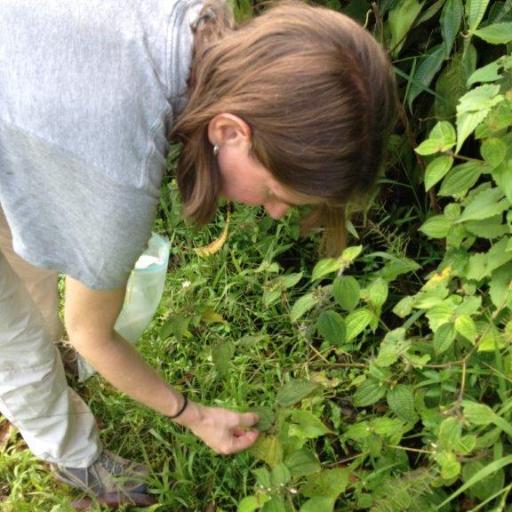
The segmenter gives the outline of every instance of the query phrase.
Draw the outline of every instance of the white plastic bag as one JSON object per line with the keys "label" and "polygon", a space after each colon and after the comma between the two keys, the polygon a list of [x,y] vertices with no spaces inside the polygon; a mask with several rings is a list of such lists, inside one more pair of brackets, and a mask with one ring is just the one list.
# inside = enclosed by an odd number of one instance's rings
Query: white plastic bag
{"label": "white plastic bag", "polygon": [[[127,285],[127,289],[123,307],[115,325],[115,330],[124,338],[132,343],[136,342],[150,322],[159,305],[164,288],[169,256],[169,241],[153,232],[147,248],[137,261],[130,275]],[[95,370],[82,358],[78,355],[78,363],[79,381],[82,382],[94,374]]]}

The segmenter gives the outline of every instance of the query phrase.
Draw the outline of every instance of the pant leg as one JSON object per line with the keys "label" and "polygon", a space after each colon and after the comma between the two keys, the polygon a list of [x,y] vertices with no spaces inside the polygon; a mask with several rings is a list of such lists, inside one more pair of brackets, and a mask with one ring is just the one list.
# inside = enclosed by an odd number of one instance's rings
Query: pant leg
{"label": "pant leg", "polygon": [[73,467],[86,467],[96,459],[101,449],[94,417],[85,403],[67,384],[61,359],[46,327],[44,319],[18,275],[14,272],[0,251],[0,410],[18,429],[29,447],[36,456],[47,461]]}
{"label": "pant leg", "polygon": [[64,328],[58,314],[59,302],[57,287],[57,273],[50,270],[35,267],[18,256],[13,250],[11,233],[1,207],[0,208],[0,248],[11,267],[21,279],[33,300],[44,317],[48,331],[53,341],[60,340],[64,334]]}

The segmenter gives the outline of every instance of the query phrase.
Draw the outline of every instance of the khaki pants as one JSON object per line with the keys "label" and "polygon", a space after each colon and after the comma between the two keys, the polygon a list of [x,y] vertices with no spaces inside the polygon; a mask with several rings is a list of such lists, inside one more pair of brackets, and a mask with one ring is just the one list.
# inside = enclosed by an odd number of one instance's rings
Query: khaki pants
{"label": "khaki pants", "polygon": [[34,267],[13,253],[10,229],[0,208],[0,411],[20,432],[32,452],[38,457],[47,461],[71,467],[87,467],[98,457],[101,447],[94,418],[87,405],[67,384],[61,359],[54,342],[63,335],[63,327],[58,315],[57,273]]}

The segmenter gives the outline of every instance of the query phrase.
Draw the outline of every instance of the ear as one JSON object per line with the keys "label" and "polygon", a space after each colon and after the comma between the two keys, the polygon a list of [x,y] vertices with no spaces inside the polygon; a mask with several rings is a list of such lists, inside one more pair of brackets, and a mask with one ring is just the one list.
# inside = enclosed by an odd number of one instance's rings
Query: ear
{"label": "ear", "polygon": [[242,119],[235,115],[227,113],[220,113],[211,119],[208,125],[208,135],[210,142],[214,145],[216,144],[220,146],[226,145],[235,146],[251,146],[251,127]]}

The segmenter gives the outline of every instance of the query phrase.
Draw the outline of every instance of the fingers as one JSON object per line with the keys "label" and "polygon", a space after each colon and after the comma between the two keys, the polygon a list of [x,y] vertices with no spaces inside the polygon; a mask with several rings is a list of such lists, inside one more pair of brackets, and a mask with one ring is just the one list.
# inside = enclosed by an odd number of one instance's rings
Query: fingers
{"label": "fingers", "polygon": [[243,431],[243,435],[237,436],[233,435],[232,440],[232,447],[229,453],[234,453],[242,451],[250,447],[258,438],[259,432],[251,430],[252,431]]}
{"label": "fingers", "polygon": [[242,427],[249,428],[254,426],[258,423],[259,419],[258,415],[254,413],[244,413],[239,415],[239,426]]}

